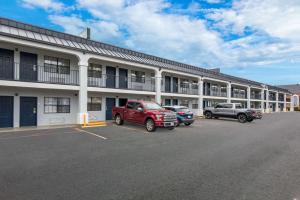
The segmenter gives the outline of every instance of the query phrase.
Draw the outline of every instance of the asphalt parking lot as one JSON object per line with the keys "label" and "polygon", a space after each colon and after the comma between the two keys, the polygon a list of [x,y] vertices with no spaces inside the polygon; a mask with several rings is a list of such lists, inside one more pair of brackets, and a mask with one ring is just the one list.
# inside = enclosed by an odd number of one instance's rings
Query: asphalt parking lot
{"label": "asphalt parking lot", "polygon": [[159,129],[153,133],[148,133],[141,127],[132,125],[99,127],[83,129],[69,128],[0,133],[0,199],[11,200],[17,199],[24,200],[84,199],[119,200],[135,199],[172,200],[193,200],[197,199],[212,200],[220,199],[225,200],[291,200],[300,199],[300,113],[277,113],[265,115],[263,120],[258,120],[252,123],[241,124],[232,120],[200,120],[190,127],[179,127],[172,131]]}

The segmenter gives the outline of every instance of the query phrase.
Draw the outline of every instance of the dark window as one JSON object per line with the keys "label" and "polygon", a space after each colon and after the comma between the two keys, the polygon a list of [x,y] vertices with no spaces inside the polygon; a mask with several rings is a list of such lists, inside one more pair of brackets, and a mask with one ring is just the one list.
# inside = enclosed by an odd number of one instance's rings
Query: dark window
{"label": "dark window", "polygon": [[44,100],[44,112],[47,113],[70,113],[70,98],[58,97],[45,97]]}
{"label": "dark window", "polygon": [[45,56],[44,58],[44,62],[45,72],[55,73],[64,74],[70,74],[70,60],[68,59],[58,58],[49,56]]}
{"label": "dark window", "polygon": [[217,106],[216,104],[216,108],[224,108],[223,105],[218,104]]}
{"label": "dark window", "polygon": [[146,83],[145,82],[145,72],[137,71],[133,71],[132,69],[131,74],[131,78],[132,82]]}
{"label": "dark window", "polygon": [[96,64],[90,63],[88,69],[88,77],[101,78],[102,74],[102,66],[98,64]]}
{"label": "dark window", "polygon": [[192,109],[198,109],[198,104],[192,104]]}
{"label": "dark window", "polygon": [[101,111],[101,107],[102,103],[101,97],[89,97],[88,100],[88,111]]}
{"label": "dark window", "polygon": [[127,105],[127,109],[134,109],[136,103],[134,102],[128,102]]}

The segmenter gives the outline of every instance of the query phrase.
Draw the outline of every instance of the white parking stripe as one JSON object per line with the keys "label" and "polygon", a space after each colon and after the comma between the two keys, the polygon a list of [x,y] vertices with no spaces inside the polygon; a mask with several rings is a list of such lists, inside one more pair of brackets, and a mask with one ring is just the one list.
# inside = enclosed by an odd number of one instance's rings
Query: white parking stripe
{"label": "white parking stripe", "polygon": [[96,134],[91,132],[87,131],[77,128],[74,129],[80,132],[84,132],[97,137],[105,140],[108,139],[106,137],[99,135]]}

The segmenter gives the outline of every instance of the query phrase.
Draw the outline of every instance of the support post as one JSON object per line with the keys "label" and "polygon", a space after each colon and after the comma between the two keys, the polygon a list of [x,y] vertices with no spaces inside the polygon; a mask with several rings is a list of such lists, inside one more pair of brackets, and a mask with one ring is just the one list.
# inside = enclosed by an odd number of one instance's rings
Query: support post
{"label": "support post", "polygon": [[294,110],[294,95],[291,95],[290,104],[290,111],[293,112]]}
{"label": "support post", "polygon": [[78,96],[78,107],[79,105],[78,112],[78,124],[81,124],[88,123],[87,101],[88,92],[87,91],[88,84],[87,86],[88,72],[88,57],[83,55],[81,56],[79,56],[79,64],[78,62],[79,70],[79,74],[80,88]]}
{"label": "support post", "polygon": [[251,107],[251,88],[249,85],[247,88],[247,108],[250,109]]}
{"label": "support post", "polygon": [[287,105],[286,98],[287,96],[285,92],[284,95],[284,106],[283,111],[286,112],[287,110]]}
{"label": "support post", "polygon": [[231,82],[228,82],[227,85],[227,103],[231,103]]}
{"label": "support post", "polygon": [[276,106],[275,111],[278,112],[279,112],[279,94],[280,93],[276,92]]}
{"label": "support post", "polygon": [[161,86],[162,78],[162,74],[161,70],[157,69],[156,71],[155,69],[155,93],[156,91],[155,100],[156,102],[161,105],[162,101],[161,103]]}
{"label": "support post", "polygon": [[199,78],[198,81],[198,96],[199,94],[198,99],[198,116],[203,116],[203,82],[202,78]]}
{"label": "support post", "polygon": [[264,90],[265,92],[264,88],[262,89],[261,90],[261,109],[263,114],[265,112],[264,107],[264,99],[265,101],[264,96]]}
{"label": "support post", "polygon": [[270,112],[269,107],[269,91],[267,87],[266,92],[266,113],[269,113]]}

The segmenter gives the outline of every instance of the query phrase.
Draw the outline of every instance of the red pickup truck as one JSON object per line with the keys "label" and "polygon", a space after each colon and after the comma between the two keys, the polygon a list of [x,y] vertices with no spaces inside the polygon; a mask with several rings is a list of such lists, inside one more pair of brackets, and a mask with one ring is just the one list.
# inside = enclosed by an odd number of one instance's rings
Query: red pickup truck
{"label": "red pickup truck", "polygon": [[123,107],[113,107],[113,116],[117,125],[122,125],[125,121],[145,125],[147,132],[151,132],[155,131],[157,127],[165,127],[172,131],[176,125],[177,120],[176,118],[176,114],[171,111],[166,110],[156,103],[148,101],[139,101],[131,100]]}

